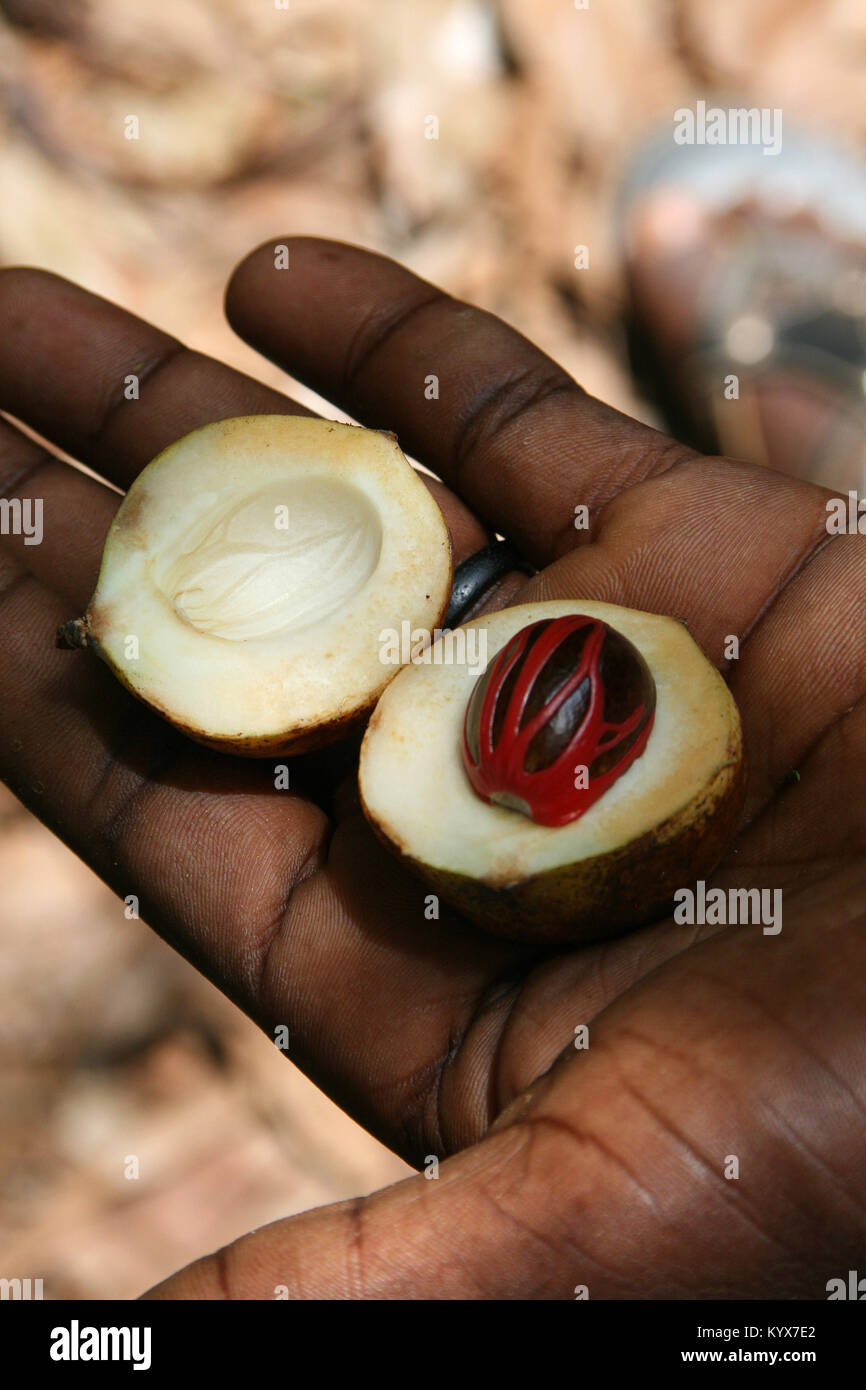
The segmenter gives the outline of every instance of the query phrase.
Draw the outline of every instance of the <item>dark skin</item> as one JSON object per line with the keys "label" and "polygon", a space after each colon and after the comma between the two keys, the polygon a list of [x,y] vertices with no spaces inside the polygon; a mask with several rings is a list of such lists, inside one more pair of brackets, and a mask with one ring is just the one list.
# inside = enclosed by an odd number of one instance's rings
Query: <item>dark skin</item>
{"label": "dark skin", "polygon": [[[483,544],[489,528],[508,535],[540,567],[537,577],[509,576],[489,604],[580,596],[684,617],[707,655],[725,669],[742,714],[750,770],[744,826],[713,882],[784,889],[784,930],[679,926],[669,918],[611,942],[550,953],[495,940],[445,910],[437,923],[424,920],[424,889],[377,844],[359,812],[352,773],[356,744],[296,761],[291,792],[274,790],[271,767],[198,749],[138,704],[89,655],[54,650],[54,629],[87,606],[117,495],[0,421],[0,495],[45,498],[45,539],[39,547],[2,537],[2,773],[19,797],[122,895],[138,894],[143,917],[266,1029],[289,1025],[292,1060],[354,1117],[413,1164],[440,1158],[438,1182],[418,1175],[378,1194],[274,1223],[195,1263],[151,1292],[159,1298],[271,1298],[285,1284],[291,1297],[572,1298],[579,1284],[594,1298],[825,1297],[826,1281],[858,1266],[866,1236],[866,799],[866,642],[860,617],[866,565],[860,536],[827,537],[823,490],[746,464],[702,457],[590,398],[551,361],[495,317],[450,299],[392,262],[343,244],[290,238],[291,271],[275,272],[270,242],[235,270],[225,301],[231,324],[251,344],[366,425],[386,428],[445,481],[433,488],[451,528],[457,562]],[[287,398],[182,346],[119,308],[41,270],[0,271],[0,407],[122,488],[164,445],[209,420],[232,415],[297,410]],[[139,369],[141,400],[123,400],[123,376]],[[590,506],[590,535],[573,528],[575,505]],[[739,660],[723,662],[726,635],[740,636]],[[439,401],[423,396],[428,373],[440,377]],[[589,1024],[590,1048],[572,1046],[579,1024]],[[728,1155],[739,1158],[739,1179],[724,1178]]]}

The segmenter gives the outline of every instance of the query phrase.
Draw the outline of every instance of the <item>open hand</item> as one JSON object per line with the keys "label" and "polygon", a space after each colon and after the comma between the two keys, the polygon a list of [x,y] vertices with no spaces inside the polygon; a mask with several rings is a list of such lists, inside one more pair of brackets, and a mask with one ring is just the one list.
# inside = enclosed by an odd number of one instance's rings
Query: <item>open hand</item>
{"label": "open hand", "polygon": [[[442,1161],[436,1181],[420,1174],[375,1195],[271,1224],[181,1272],[154,1291],[156,1297],[271,1298],[281,1285],[294,1297],[571,1298],[584,1285],[592,1298],[825,1297],[825,1284],[861,1261],[866,1233],[866,636],[858,613],[866,576],[862,539],[827,536],[825,491],[757,467],[700,456],[590,398],[550,360],[495,317],[449,298],[390,261],[340,243],[295,239],[289,272],[275,272],[272,243],[251,254],[234,273],[226,296],[230,322],[247,341],[366,425],[395,430],[403,447],[445,480],[432,486],[450,527],[457,562],[502,532],[540,568],[536,577],[509,576],[490,605],[558,598],[592,598],[685,618],[702,649],[722,667],[726,636],[739,636],[739,659],[726,671],[742,714],[750,777],[744,826],[713,883],[783,890],[784,928],[684,926],[667,919],[610,943],[551,953],[492,939],[451,913],[426,921],[423,889],[376,842],[357,807],[352,745],[293,762],[292,792],[274,790],[271,764],[237,760],[196,747],[133,700],[95,659],[54,650],[55,627],[86,607],[118,495],[0,419],[0,496],[44,498],[43,543],[0,537],[0,770],[18,796],[122,895],[138,894],[143,916],[268,1031],[288,1025],[292,1059],[343,1107],[410,1162]],[[301,407],[64,280],[39,270],[0,270],[0,407],[122,489],[163,446],[210,419]],[[141,399],[124,400],[123,377],[137,370]],[[574,529],[574,506],[589,507],[590,532]],[[589,1048],[574,1049],[575,1028],[589,1024]],[[424,378],[439,376],[439,399],[425,398]]]}

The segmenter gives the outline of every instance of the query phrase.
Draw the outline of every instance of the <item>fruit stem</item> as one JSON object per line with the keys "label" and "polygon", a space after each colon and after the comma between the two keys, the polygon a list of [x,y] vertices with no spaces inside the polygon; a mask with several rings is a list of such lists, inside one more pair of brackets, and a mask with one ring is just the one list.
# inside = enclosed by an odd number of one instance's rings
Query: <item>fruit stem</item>
{"label": "fruit stem", "polygon": [[59,626],[56,633],[56,647],[62,649],[86,649],[90,643],[90,639],[87,618],[83,617],[69,621]]}

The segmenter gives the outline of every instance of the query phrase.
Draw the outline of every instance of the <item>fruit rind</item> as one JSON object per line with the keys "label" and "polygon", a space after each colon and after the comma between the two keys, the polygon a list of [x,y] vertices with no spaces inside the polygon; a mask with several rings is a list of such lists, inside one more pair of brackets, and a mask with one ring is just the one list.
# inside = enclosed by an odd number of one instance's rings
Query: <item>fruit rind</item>
{"label": "fruit rind", "polygon": [[731,762],[722,767],[704,794],[692,799],[682,810],[639,838],[605,854],[539,873],[513,885],[489,883],[419,862],[390,838],[365,805],[365,813],[378,838],[397,854],[404,866],[468,919],[499,936],[545,944],[599,941],[656,919],[670,907],[676,889],[707,878],[717,866],[737,829],[745,793],[745,762],[736,743],[731,749]]}

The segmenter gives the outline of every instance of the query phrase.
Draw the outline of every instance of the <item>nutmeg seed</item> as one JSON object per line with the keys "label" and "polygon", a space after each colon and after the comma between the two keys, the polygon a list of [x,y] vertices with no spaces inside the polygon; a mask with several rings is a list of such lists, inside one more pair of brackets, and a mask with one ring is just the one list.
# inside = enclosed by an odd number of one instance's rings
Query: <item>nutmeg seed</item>
{"label": "nutmeg seed", "polygon": [[655,683],[643,657],[625,637],[601,621],[579,614],[532,623],[515,634],[479,679],[468,702],[464,724],[463,763],[473,789],[483,800],[515,810],[544,825],[561,826],[582,816],[644,751],[653,726],[656,697]]}

